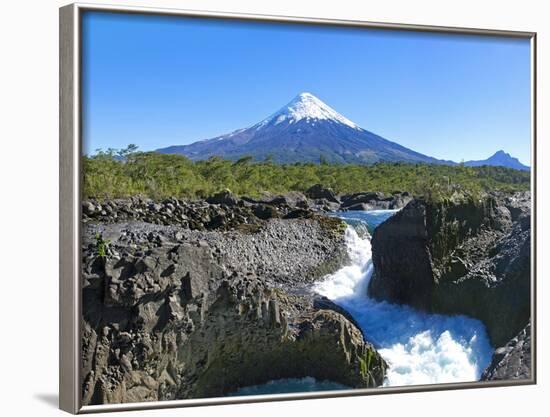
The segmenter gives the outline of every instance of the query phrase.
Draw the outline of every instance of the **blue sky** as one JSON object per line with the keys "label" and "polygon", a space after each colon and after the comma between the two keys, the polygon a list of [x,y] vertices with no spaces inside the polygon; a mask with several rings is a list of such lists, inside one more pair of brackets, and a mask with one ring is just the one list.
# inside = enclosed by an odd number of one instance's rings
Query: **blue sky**
{"label": "blue sky", "polygon": [[143,150],[190,143],[252,125],[276,111],[301,92],[311,92],[336,110],[362,127],[419,152],[438,158],[456,160],[485,159],[501,148],[530,166],[530,41],[520,39],[330,27],[172,17],[86,12],[83,21],[83,129],[84,151],[92,154],[96,148],[121,148],[133,142]]}

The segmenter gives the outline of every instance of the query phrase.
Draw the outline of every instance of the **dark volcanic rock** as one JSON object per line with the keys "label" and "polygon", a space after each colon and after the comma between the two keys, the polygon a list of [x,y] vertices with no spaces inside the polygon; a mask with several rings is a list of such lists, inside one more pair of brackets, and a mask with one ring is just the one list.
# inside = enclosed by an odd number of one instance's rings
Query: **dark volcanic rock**
{"label": "dark volcanic rock", "polygon": [[[266,220],[283,217],[290,218],[303,216],[307,211],[318,213],[342,210],[364,210],[401,208],[410,198],[407,193],[395,193],[389,198],[380,193],[362,193],[342,196],[347,201],[342,204],[332,190],[316,185],[308,190],[309,199],[302,193],[293,191],[282,195],[274,195],[266,192],[261,200],[245,196],[239,198],[228,191],[219,192],[203,200],[191,200],[172,197],[160,201],[138,196],[124,199],[116,199],[105,201],[91,199],[82,202],[82,218],[85,223],[121,223],[131,221],[140,221],[160,225],[173,225],[194,230],[235,230],[242,227],[252,229],[260,226]],[[358,203],[350,206],[350,199],[353,195],[358,200],[366,199],[367,203]]]}
{"label": "dark volcanic rock", "polygon": [[402,193],[400,192],[394,192],[391,196],[387,196],[380,192],[363,192],[361,193],[346,194],[341,197],[342,202],[341,209],[354,210],[365,210],[388,209],[400,209],[413,199],[407,192]]}
{"label": "dark volcanic rock", "polygon": [[279,205],[285,206],[291,208],[309,208],[309,203],[307,197],[303,194],[299,192],[290,192],[284,195],[277,196],[266,202],[265,203],[273,205]]}
{"label": "dark volcanic rock", "polygon": [[297,294],[292,290],[339,268],[347,259],[342,224],[337,219],[314,217],[294,220],[270,219],[256,232],[192,230],[173,225],[165,226],[139,222],[84,225],[82,258],[83,264],[82,396],[84,405],[194,398],[224,395],[240,387],[266,382],[271,379],[310,376],[342,383],[351,387],[372,387],[382,385],[386,364],[348,316],[330,301],[319,302],[312,293]]}
{"label": "dark volcanic rock", "polygon": [[206,201],[211,204],[223,204],[229,206],[233,206],[238,204],[239,200],[239,199],[230,192],[228,191],[222,191],[212,196],[207,198]]}
{"label": "dark volcanic rock", "polygon": [[289,212],[289,213],[284,216],[285,219],[308,218],[309,218],[313,217],[314,213],[312,210],[298,208]]}
{"label": "dark volcanic rock", "polygon": [[431,203],[416,199],[374,231],[372,243],[375,272],[369,286],[369,294],[375,298],[410,305],[422,309],[447,314],[465,314],[483,321],[494,346],[502,346],[522,329],[529,319],[530,309],[530,216],[527,203],[529,196],[519,194],[512,197],[524,202],[515,206],[524,208],[514,222],[502,196],[487,196],[479,200],[463,197],[440,203]]}
{"label": "dark volcanic rock", "polygon": [[329,188],[324,187],[320,184],[316,184],[311,187],[304,192],[306,196],[312,199],[324,199],[330,202],[336,203],[340,203],[340,202],[335,193]]}
{"label": "dark volcanic rock", "polygon": [[298,210],[308,210],[318,212],[337,210],[340,204],[329,202],[325,199],[310,201],[302,193],[292,192],[277,196],[267,195],[265,199],[258,200],[248,197],[238,198],[228,191],[223,191],[203,200],[188,200],[173,198],[157,201],[141,197],[135,197],[105,201],[90,200],[82,202],[82,217],[84,223],[122,223],[130,221],[140,221],[160,225],[173,225],[194,230],[230,230],[259,228],[265,220],[287,216],[292,212]]}
{"label": "dark volcanic rock", "polygon": [[504,346],[500,348],[496,349],[491,363],[482,376],[482,380],[499,380],[522,379],[531,379],[531,327],[529,323],[521,332]]}
{"label": "dark volcanic rock", "polygon": [[402,304],[407,304],[420,309],[430,309],[434,284],[434,280],[428,242],[428,234],[425,223],[426,211],[425,203],[418,201],[413,201],[404,209],[375,229],[372,240],[375,274],[371,280],[369,287],[369,294],[375,298]]}
{"label": "dark volcanic rock", "polygon": [[121,223],[131,221],[140,221],[160,225],[173,225],[194,230],[210,230],[215,229],[232,230],[244,225],[259,225],[261,219],[255,216],[250,206],[237,199],[231,193],[223,192],[208,199],[212,204],[205,201],[193,201],[171,198],[160,201],[155,201],[147,198],[135,197],[124,199],[117,199],[104,202],[93,200],[83,202],[82,206],[83,222],[88,223]]}
{"label": "dark volcanic rock", "polygon": [[268,220],[268,219],[280,217],[280,213],[278,209],[277,208],[270,205],[259,204],[255,206],[254,205],[253,211],[254,215],[259,218],[263,220]]}
{"label": "dark volcanic rock", "polygon": [[390,207],[392,209],[400,209],[404,207],[412,200],[412,196],[407,192],[394,192],[392,195],[393,199],[392,203]]}
{"label": "dark volcanic rock", "polygon": [[357,203],[346,207],[347,210],[358,211],[363,211],[371,209],[369,208],[371,207],[364,203]]}
{"label": "dark volcanic rock", "polygon": [[483,321],[487,327],[489,335],[494,346],[501,346],[522,329],[530,318],[530,234],[529,217],[525,217],[526,224],[521,222],[516,223],[511,230],[503,234],[486,231],[473,238],[467,240],[455,250],[448,264],[448,269],[443,272],[433,295],[433,310],[449,314],[458,313],[470,315]]}
{"label": "dark volcanic rock", "polygon": [[382,200],[386,198],[384,194],[379,192],[366,192],[364,193],[359,193],[349,194],[342,196],[341,201],[342,199],[342,207],[345,208],[357,204],[364,203],[368,203]]}

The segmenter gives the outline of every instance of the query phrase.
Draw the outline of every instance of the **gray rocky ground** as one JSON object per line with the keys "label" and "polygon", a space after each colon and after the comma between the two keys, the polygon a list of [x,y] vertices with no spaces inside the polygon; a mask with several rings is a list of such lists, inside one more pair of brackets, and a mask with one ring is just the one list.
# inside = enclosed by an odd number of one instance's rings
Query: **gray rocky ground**
{"label": "gray rocky ground", "polygon": [[[343,235],[344,225],[338,220],[309,213],[303,218],[256,220],[253,228],[242,220],[211,230],[178,224],[161,225],[138,221],[108,223],[86,220],[83,236],[83,303],[84,325],[82,336],[82,392],[84,404],[96,404],[194,398],[224,395],[240,387],[261,383],[272,379],[309,376],[338,382],[351,387],[374,387],[382,383],[387,365],[345,312],[330,302],[302,289],[317,278],[340,267],[347,259]],[[207,206],[237,216],[229,206],[213,202]]]}

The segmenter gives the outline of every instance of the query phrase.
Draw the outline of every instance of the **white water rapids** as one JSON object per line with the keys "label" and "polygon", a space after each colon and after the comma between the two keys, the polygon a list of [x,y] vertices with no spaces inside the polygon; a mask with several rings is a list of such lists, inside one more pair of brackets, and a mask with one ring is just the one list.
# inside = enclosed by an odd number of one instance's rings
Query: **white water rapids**
{"label": "white water rapids", "polygon": [[[476,381],[491,360],[492,350],[483,324],[477,320],[462,316],[447,316],[423,313],[410,307],[375,301],[367,296],[368,284],[373,272],[370,237],[367,232],[361,238],[353,227],[349,226],[346,232],[347,249],[352,263],[330,275],[315,285],[316,292],[329,298],[348,311],[359,324],[365,336],[376,348],[389,365],[385,386],[393,386]],[[388,217],[393,213],[388,211],[376,211],[368,215]],[[368,220],[358,219],[355,214],[356,228]]]}
{"label": "white water rapids", "polygon": [[[480,321],[463,316],[448,316],[424,313],[407,306],[380,302],[368,297],[367,290],[373,271],[370,231],[396,212],[396,210],[377,210],[336,213],[338,217],[344,219],[349,225],[345,233],[347,248],[351,263],[326,277],[314,285],[314,290],[330,299],[348,311],[360,326],[366,339],[373,344],[389,365],[384,386],[398,386],[477,381],[485,368],[489,365],[493,351],[484,326]],[[329,381],[319,381],[309,378],[278,380],[255,386],[242,388],[231,395],[248,395],[347,389],[343,386]]]}

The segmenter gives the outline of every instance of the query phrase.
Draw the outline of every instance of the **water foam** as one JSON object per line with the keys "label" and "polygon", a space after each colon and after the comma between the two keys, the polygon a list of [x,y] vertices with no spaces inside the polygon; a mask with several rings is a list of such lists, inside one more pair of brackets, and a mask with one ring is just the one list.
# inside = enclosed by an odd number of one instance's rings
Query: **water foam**
{"label": "water foam", "polygon": [[[359,324],[367,339],[375,345],[379,352],[389,365],[385,386],[394,386],[476,381],[491,360],[492,350],[483,324],[479,321],[463,316],[447,316],[423,313],[408,307],[373,300],[367,296],[368,284],[373,272],[371,245],[368,233],[360,237],[352,226],[346,229],[346,241],[351,263],[330,275],[315,285],[315,291],[329,298],[347,310]],[[378,218],[383,212],[370,213]],[[389,211],[385,214],[386,218],[393,213]]]}

